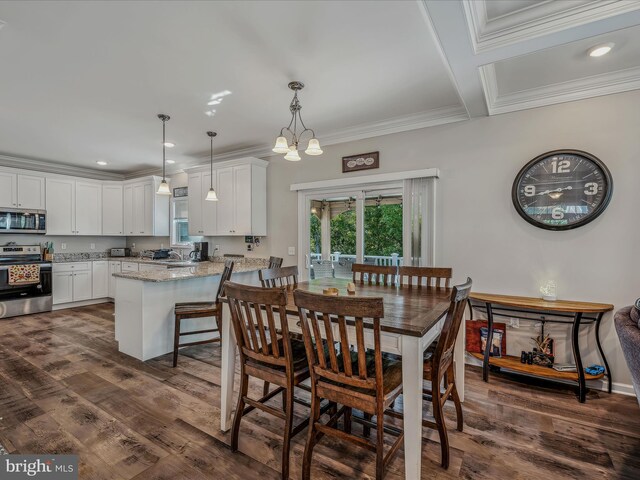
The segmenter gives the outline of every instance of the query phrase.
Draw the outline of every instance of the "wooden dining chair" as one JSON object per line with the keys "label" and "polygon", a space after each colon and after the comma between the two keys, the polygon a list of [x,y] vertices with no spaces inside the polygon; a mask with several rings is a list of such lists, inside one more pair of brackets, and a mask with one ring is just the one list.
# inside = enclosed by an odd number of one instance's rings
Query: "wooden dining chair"
{"label": "wooden dining chair", "polygon": [[358,282],[361,284],[367,283],[370,285],[396,285],[397,266],[384,266],[354,263],[352,266],[352,278],[354,283]]}
{"label": "wooden dining chair", "polygon": [[285,287],[294,289],[298,282],[298,266],[290,266],[286,267],[265,269],[259,271],[259,276],[262,286],[266,288]]}
{"label": "wooden dining chair", "polygon": [[443,406],[447,400],[452,400],[455,406],[458,431],[463,431],[463,412],[455,381],[455,370],[453,362],[456,339],[462,322],[467,302],[472,285],[472,281],[469,277],[464,284],[453,287],[450,299],[450,305],[435,350],[427,349],[424,355],[423,379],[431,382],[431,389],[425,389],[425,393],[430,397],[433,408],[433,416],[435,421],[423,420],[423,425],[438,430],[441,446],[441,464],[446,470],[449,466],[449,445],[447,431],[443,411]]}
{"label": "wooden dining chair", "polygon": [[268,269],[279,268],[281,267],[283,262],[283,258],[280,257],[270,256],[268,265]]}
{"label": "wooden dining chair", "polygon": [[429,267],[407,266],[400,266],[398,272],[399,282],[400,286],[417,287],[419,288],[424,287],[449,288],[452,275],[452,268],[439,268]]}
{"label": "wooden dining chair", "polygon": [[[233,269],[234,264],[232,260],[227,260],[222,273],[215,298],[213,302],[186,302],[176,303],[174,307],[174,337],[173,360],[174,369],[177,365],[179,349],[183,347],[216,342],[221,342],[221,329],[222,305],[219,300],[224,294],[224,285],[226,281],[230,279]],[[210,329],[181,332],[182,320],[204,317],[215,317],[215,327]],[[185,343],[180,343],[180,337],[183,336],[218,332],[218,336],[207,340]]]}
{"label": "wooden dining chair", "polygon": [[[293,418],[294,388],[309,377],[309,367],[303,342],[290,340],[285,307],[287,303],[287,296],[285,288],[263,288],[227,282],[225,289],[231,313],[231,317],[239,352],[241,368],[241,381],[239,397],[232,430],[231,447],[232,451],[237,451],[240,426],[243,416],[256,408],[285,421],[281,471],[283,479],[288,479],[290,442],[291,438],[304,429],[309,422],[309,418],[294,427]],[[249,376],[274,384],[278,387],[257,400],[248,397]],[[264,404],[282,391],[284,402],[284,409],[278,409]]]}
{"label": "wooden dining chair", "polygon": [[[384,316],[383,298],[359,297],[332,297],[296,290],[293,295],[298,309],[310,370],[312,394],[311,410],[312,414],[303,460],[303,479],[309,479],[313,448],[324,434],[346,440],[376,453],[376,479],[382,479],[391,459],[401,445],[404,437],[403,430],[384,424],[384,412],[401,392],[402,382],[402,361],[382,357],[380,333],[380,318]],[[320,421],[320,403],[323,398],[342,405],[325,424]],[[352,408],[364,412],[365,420],[358,419],[364,426],[364,436],[355,436],[351,430]],[[374,350],[365,350],[365,322],[373,328],[367,330],[373,334]],[[384,435],[385,431],[398,437],[385,455],[384,450]],[[369,441],[367,432],[371,427],[377,430],[376,442]],[[344,419],[344,430],[339,430],[336,425],[342,415]],[[322,343],[323,333],[326,337],[326,345]],[[368,420],[375,415],[375,423]],[[356,347],[356,351],[351,350],[352,345]]]}

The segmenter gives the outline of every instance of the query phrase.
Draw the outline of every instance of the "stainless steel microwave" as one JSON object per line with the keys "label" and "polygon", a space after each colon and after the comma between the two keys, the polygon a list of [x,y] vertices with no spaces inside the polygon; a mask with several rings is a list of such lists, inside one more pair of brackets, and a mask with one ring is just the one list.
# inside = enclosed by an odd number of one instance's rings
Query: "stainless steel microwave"
{"label": "stainless steel microwave", "polygon": [[46,234],[46,211],[42,210],[13,209],[11,208],[0,208],[0,234],[5,233],[21,233]]}

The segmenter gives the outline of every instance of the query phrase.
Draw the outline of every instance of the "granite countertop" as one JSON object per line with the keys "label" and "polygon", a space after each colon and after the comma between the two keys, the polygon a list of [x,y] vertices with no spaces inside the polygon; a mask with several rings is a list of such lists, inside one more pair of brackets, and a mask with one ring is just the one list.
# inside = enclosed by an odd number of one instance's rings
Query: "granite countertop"
{"label": "granite countertop", "polygon": [[[72,253],[68,254],[55,254],[53,263],[93,262],[96,261],[115,261],[139,263],[166,265],[176,261],[174,258],[171,262],[166,262],[170,259],[161,259],[155,260],[145,257],[134,256],[122,257],[112,257],[108,256],[104,253]],[[236,267],[240,263],[249,263],[256,262],[260,264],[262,268],[266,268],[265,261],[268,265],[268,260],[261,258],[235,257],[224,257],[216,256],[212,261],[206,263],[224,263],[225,260],[230,259],[236,260]],[[189,262],[188,258],[183,262]]]}
{"label": "granite countertop", "polygon": [[[123,278],[151,282],[165,282],[221,275],[224,269],[224,263],[219,261],[212,262],[203,262],[192,266],[186,267],[168,268],[164,270],[115,273],[112,276]],[[251,258],[249,259],[243,259],[235,262],[233,272],[237,273],[254,272],[268,267],[268,260]]]}

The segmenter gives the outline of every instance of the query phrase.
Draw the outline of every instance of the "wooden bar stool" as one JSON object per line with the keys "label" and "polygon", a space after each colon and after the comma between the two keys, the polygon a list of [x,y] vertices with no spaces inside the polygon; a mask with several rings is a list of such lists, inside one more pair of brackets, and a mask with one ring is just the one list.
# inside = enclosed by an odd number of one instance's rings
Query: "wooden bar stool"
{"label": "wooden bar stool", "polygon": [[[383,298],[369,297],[331,297],[298,290],[294,290],[294,298],[298,309],[310,369],[312,390],[312,418],[305,448],[303,466],[303,479],[309,479],[313,448],[322,436],[326,434],[353,443],[376,453],[376,479],[381,480],[392,458],[402,444],[404,434],[402,430],[384,423],[385,412],[402,390],[402,364],[400,359],[383,358],[381,349],[380,318],[384,316]],[[343,405],[326,423],[320,422],[320,403],[322,398]],[[352,409],[362,410],[367,416],[365,420],[354,419],[364,424],[364,437],[355,435],[351,431]],[[374,327],[366,331],[373,333],[374,351],[365,349],[364,319]],[[385,454],[384,435],[385,431],[398,437]],[[377,432],[376,443],[366,439],[368,428],[375,428]],[[336,425],[340,416],[344,416],[344,431],[337,429]],[[323,345],[322,332],[326,334],[326,345]],[[357,352],[351,351],[351,345],[357,346]],[[367,419],[376,416],[375,423]],[[340,345],[339,352],[336,348],[336,343]]]}
{"label": "wooden bar stool", "polygon": [[[224,284],[231,276],[233,269],[233,261],[227,259],[223,271],[215,298],[214,302],[188,302],[176,303],[174,308],[175,314],[174,340],[173,359],[173,368],[177,366],[178,351],[182,347],[191,346],[221,341],[221,333],[220,324],[222,317],[222,305],[218,299],[224,294]],[[193,331],[181,332],[181,324],[183,320],[204,317],[215,317],[215,328]],[[180,343],[180,337],[183,336],[218,332],[218,337],[207,340],[185,343]]]}
{"label": "wooden bar stool", "polygon": [[[291,438],[308,426],[308,418],[295,427],[293,425],[294,388],[309,377],[309,368],[303,343],[290,339],[288,329],[286,310],[287,296],[285,288],[263,288],[227,282],[225,289],[231,313],[231,317],[239,351],[241,367],[241,383],[238,403],[233,424],[231,444],[232,451],[237,451],[240,425],[243,416],[256,408],[279,418],[285,420],[281,470],[283,479],[288,479],[290,442]],[[275,384],[277,388],[256,401],[248,397],[248,384],[250,376]],[[283,393],[284,409],[280,410],[264,404],[279,393]]]}
{"label": "wooden bar stool", "polygon": [[[456,411],[457,427],[458,431],[463,431],[463,416],[462,407],[455,383],[455,371],[453,362],[455,343],[463,317],[472,284],[472,279],[468,278],[464,284],[453,287],[451,295],[451,303],[439,338],[435,350],[428,349],[425,353],[425,359],[423,373],[423,379],[431,382],[431,390],[425,389],[424,391],[432,403],[434,421],[423,420],[423,425],[438,430],[441,446],[441,464],[446,470],[449,466],[449,445],[447,431],[443,411],[443,406],[447,400],[453,400]],[[439,388],[443,383],[443,389]]]}
{"label": "wooden bar stool", "polygon": [[281,267],[283,262],[283,258],[280,257],[270,256],[268,265],[268,269],[279,268]]}

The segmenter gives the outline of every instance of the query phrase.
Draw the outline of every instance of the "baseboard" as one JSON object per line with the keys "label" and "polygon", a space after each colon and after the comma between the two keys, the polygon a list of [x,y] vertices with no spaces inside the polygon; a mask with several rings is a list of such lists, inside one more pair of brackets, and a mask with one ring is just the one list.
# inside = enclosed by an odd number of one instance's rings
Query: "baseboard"
{"label": "baseboard", "polygon": [[83,301],[66,303],[62,304],[53,305],[52,310],[54,311],[59,310],[79,307],[92,305],[110,302],[113,300],[106,297],[104,298],[87,300]]}
{"label": "baseboard", "polygon": [[[637,396],[632,384],[625,384],[617,382],[612,382],[612,393],[622,394],[629,396],[637,397]],[[608,383],[606,379],[599,379],[601,380],[587,381],[587,387],[590,388],[600,390],[606,392],[608,391]],[[465,364],[482,367],[482,362],[476,358],[469,355],[465,355]],[[557,381],[559,383],[563,383],[572,385],[576,385],[572,382]],[[518,375],[526,376],[527,375],[517,372]]]}

